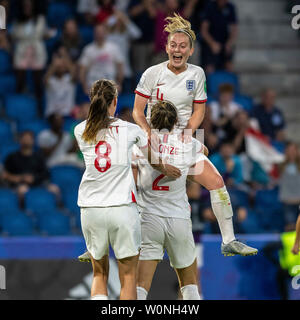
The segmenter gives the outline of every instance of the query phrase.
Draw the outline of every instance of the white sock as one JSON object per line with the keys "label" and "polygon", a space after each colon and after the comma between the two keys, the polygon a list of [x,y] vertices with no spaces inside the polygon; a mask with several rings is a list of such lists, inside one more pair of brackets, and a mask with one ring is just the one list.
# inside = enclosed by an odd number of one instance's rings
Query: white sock
{"label": "white sock", "polygon": [[234,240],[235,240],[232,218],[233,214],[230,198],[226,188],[226,186],[222,187],[222,188],[210,191],[210,196],[212,209],[217,219],[221,233],[222,237],[223,243],[226,244]]}
{"label": "white sock", "polygon": [[183,300],[200,300],[200,296],[198,290],[198,286],[193,284],[191,284],[180,288],[181,294],[182,292]]}
{"label": "white sock", "polygon": [[147,290],[142,287],[139,287],[138,285],[137,290],[137,300],[147,300],[147,296],[148,294]]}
{"label": "white sock", "polygon": [[100,294],[98,294],[93,296],[92,295],[91,300],[108,300],[108,296]]}

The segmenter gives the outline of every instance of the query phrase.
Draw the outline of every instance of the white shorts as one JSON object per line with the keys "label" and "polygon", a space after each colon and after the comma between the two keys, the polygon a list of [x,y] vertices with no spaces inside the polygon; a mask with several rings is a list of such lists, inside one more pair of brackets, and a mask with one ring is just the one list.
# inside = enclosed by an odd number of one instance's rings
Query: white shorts
{"label": "white shorts", "polygon": [[165,248],[169,257],[171,266],[177,269],[185,268],[191,265],[197,257],[194,239],[192,232],[192,223],[190,219],[172,218],[163,217],[152,214],[143,213],[141,216],[142,242],[139,260],[162,260],[164,255]]}
{"label": "white shorts", "polygon": [[140,219],[136,204],[132,203],[133,204],[111,207],[93,207],[81,208],[81,219],[82,229],[86,244],[87,249],[94,259],[98,260],[109,253],[109,244],[111,244],[117,259],[121,259],[138,255],[141,244],[141,232]]}

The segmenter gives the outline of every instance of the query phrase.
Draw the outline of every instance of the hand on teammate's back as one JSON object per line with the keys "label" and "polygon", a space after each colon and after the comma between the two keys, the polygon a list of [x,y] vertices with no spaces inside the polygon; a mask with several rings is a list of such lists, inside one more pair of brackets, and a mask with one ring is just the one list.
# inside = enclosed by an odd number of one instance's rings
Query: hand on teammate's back
{"label": "hand on teammate's back", "polygon": [[177,168],[169,164],[164,163],[163,168],[164,168],[163,173],[165,175],[171,178],[177,179],[178,178],[181,176],[181,172],[180,169]]}

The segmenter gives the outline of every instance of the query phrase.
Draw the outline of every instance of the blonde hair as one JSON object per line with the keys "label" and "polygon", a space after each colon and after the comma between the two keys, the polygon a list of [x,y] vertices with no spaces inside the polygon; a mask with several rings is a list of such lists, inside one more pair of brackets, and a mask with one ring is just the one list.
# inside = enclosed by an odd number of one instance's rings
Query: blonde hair
{"label": "blonde hair", "polygon": [[178,14],[174,13],[174,17],[168,17],[165,19],[167,23],[164,28],[165,32],[169,33],[168,40],[169,42],[170,37],[174,34],[179,32],[184,33],[189,37],[191,47],[195,46],[194,45],[194,41],[196,40],[196,36],[194,32],[191,28],[191,23],[187,20],[186,20]]}
{"label": "blonde hair", "polygon": [[107,129],[115,119],[111,118],[108,112],[108,110],[114,98],[118,96],[116,84],[110,80],[103,79],[95,81],[91,89],[90,93],[90,97],[91,101],[85,129],[82,136],[83,140],[88,143],[95,143],[99,131],[103,129]]}

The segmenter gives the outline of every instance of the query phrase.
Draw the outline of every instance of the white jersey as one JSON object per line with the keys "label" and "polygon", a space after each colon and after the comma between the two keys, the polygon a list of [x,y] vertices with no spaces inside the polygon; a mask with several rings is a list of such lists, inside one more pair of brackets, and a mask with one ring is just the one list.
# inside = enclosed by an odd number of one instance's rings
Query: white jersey
{"label": "white jersey", "polygon": [[187,64],[187,69],[183,72],[177,75],[167,68],[169,61],[167,61],[151,67],[144,72],[136,89],[135,93],[140,95],[148,99],[147,115],[146,117],[149,124],[150,122],[151,110],[152,106],[160,100],[167,100],[171,102],[176,106],[179,120],[176,128],[183,129],[185,128],[192,114],[193,106],[194,103],[204,103],[207,101],[206,88],[206,80],[204,72],[201,67],[191,64]]}
{"label": "white jersey", "polygon": [[159,146],[159,152],[162,158],[168,158],[168,163],[173,165],[181,170],[181,177],[175,180],[165,176],[160,172],[152,168],[146,159],[140,158],[141,154],[140,150],[134,147],[134,154],[138,156],[137,160],[133,161],[138,167],[139,172],[137,185],[138,187],[138,197],[137,201],[139,209],[141,213],[148,213],[166,217],[190,219],[190,206],[188,202],[188,198],[186,192],[186,181],[190,166],[206,158],[203,153],[204,145],[197,140],[193,138],[191,143],[184,143],[179,140],[177,135],[159,134],[162,142]]}
{"label": "white jersey", "polygon": [[91,144],[87,143],[81,138],[86,125],[86,120],[77,125],[74,132],[80,149],[83,154],[86,168],[79,188],[78,199],[78,206],[83,207],[99,207],[118,206],[135,202],[136,188],[131,167],[132,149],[135,143],[139,147],[147,147],[148,141],[146,135],[139,126],[128,122],[118,119],[111,124],[109,129],[99,131],[97,138],[97,143]]}

